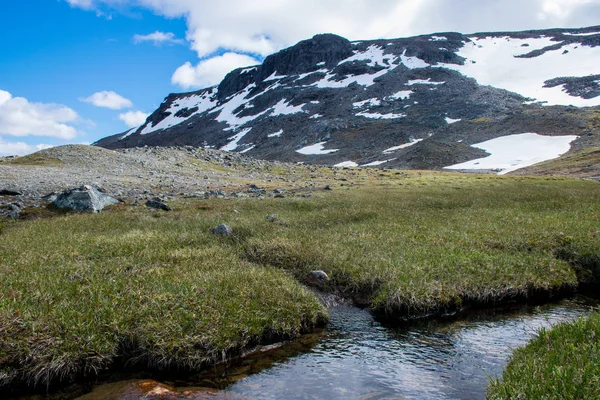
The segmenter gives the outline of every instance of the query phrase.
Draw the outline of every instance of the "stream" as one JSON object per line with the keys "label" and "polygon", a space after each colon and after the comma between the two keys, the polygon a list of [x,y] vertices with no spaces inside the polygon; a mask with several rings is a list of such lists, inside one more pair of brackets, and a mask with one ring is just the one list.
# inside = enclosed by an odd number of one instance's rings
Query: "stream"
{"label": "stream", "polygon": [[294,343],[244,359],[236,366],[222,367],[197,376],[188,383],[176,381],[159,383],[154,381],[132,380],[100,385],[80,400],[148,398],[227,399],[484,399],[490,377],[500,375],[513,348],[526,344],[540,328],[571,320],[588,312],[597,302],[580,296],[551,304],[536,307],[522,306],[511,309],[479,311],[463,314],[454,321],[426,321],[403,327],[386,327],[374,320],[369,312],[354,307],[342,306],[330,308],[330,322],[327,328],[319,334],[309,335]]}

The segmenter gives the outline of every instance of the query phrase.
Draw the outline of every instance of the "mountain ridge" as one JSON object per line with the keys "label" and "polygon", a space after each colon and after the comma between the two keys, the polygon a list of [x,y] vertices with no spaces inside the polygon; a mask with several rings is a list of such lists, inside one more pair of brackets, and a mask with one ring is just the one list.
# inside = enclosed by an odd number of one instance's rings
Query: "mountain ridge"
{"label": "mountain ridge", "polygon": [[593,62],[600,59],[600,26],[577,29],[558,29],[511,32],[464,34],[450,32],[396,39],[382,39],[352,42],[332,34],[320,34],[267,57],[261,65],[237,69],[229,73],[219,85],[191,92],[168,95],[158,109],[138,128],[102,139],[94,144],[106,148],[189,145],[246,153],[256,158],[313,164],[351,166],[358,165],[409,168],[441,169],[489,155],[473,145],[504,136],[534,133],[546,136],[578,136],[565,151],[600,145],[597,107],[600,103],[600,69]]}

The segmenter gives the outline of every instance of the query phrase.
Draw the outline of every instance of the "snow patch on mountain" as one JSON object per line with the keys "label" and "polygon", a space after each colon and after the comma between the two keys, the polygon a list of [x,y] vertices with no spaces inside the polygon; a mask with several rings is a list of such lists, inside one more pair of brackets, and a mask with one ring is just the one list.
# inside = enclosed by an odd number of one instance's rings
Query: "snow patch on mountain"
{"label": "snow patch on mountain", "polygon": [[284,115],[288,115],[306,112],[302,109],[306,104],[296,106],[292,106],[288,103],[291,103],[285,99],[281,99],[273,108],[273,112],[269,115],[273,117]]}
{"label": "snow patch on mountain", "polygon": [[[600,97],[585,99],[568,95],[562,85],[552,88],[544,88],[545,81],[559,77],[570,77],[575,74],[580,77],[600,74],[600,46],[592,47],[577,43],[560,45],[560,40],[544,36],[530,39],[518,39],[506,36],[480,38],[474,37],[459,50],[457,54],[466,59],[464,65],[450,64],[440,64],[436,66],[458,71],[466,76],[476,79],[479,84],[505,89],[542,102],[548,105],[572,105],[580,107],[600,105]],[[549,49],[539,56],[522,57],[528,53],[559,44],[559,49]]]}
{"label": "snow patch on mountain", "polygon": [[402,113],[398,114],[390,113],[386,114],[382,114],[365,112],[361,112],[354,115],[372,119],[394,119],[403,118],[407,115]]}
{"label": "snow patch on mountain", "polygon": [[490,156],[450,166],[444,167],[445,169],[462,170],[499,170],[500,175],[541,162],[557,158],[570,150],[571,143],[579,137],[571,135],[563,136],[544,136],[534,133],[524,133],[505,136],[472,145],[473,147],[482,149],[491,154]]}
{"label": "snow patch on mountain", "polygon": [[[155,125],[148,123],[140,133],[140,134],[145,135],[159,130],[166,129],[179,124],[187,120],[194,115],[202,113],[215,107],[217,103],[216,98],[216,89],[211,91],[205,92],[201,95],[192,95],[180,98],[173,102],[166,112],[171,114]],[[181,117],[176,115],[179,111],[190,110],[194,108],[198,110],[187,116]]]}
{"label": "snow patch on mountain", "polygon": [[248,133],[250,132],[252,128],[248,128],[241,131],[237,134],[230,138],[229,137],[230,142],[226,145],[220,148],[220,150],[227,151],[231,151],[235,150],[238,146],[238,142]]}
{"label": "snow patch on mountain", "polygon": [[424,140],[422,139],[418,139],[414,140],[410,141],[412,142],[407,143],[397,146],[389,148],[383,151],[384,154],[389,154],[401,149],[407,148],[417,144],[418,143]]}
{"label": "snow patch on mountain", "polygon": [[327,142],[320,142],[315,144],[304,147],[300,149],[296,150],[296,152],[305,155],[324,155],[339,151],[338,149],[331,149],[325,150],[324,147]]}

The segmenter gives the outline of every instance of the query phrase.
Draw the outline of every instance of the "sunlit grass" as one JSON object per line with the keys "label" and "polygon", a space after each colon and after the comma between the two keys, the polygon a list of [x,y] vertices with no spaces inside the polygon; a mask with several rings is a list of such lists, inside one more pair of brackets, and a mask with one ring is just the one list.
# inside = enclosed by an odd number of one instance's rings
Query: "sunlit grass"
{"label": "sunlit grass", "polygon": [[[466,302],[493,303],[539,291],[548,292],[576,286],[579,280],[595,278],[588,269],[600,253],[598,235],[600,216],[600,188],[596,183],[559,179],[517,178],[412,172],[406,176],[388,172],[344,171],[348,181],[335,181],[333,191],[316,191],[311,198],[182,200],[172,204],[174,212],[164,213],[142,207],[123,207],[97,215],[70,215],[0,224],[0,386],[25,379],[34,383],[69,378],[110,368],[117,360],[155,368],[181,367],[195,369],[227,358],[254,343],[294,337],[326,320],[326,311],[301,283],[309,271],[322,268],[331,278],[325,291],[335,291],[387,316],[418,316],[453,309]],[[228,223],[235,233],[231,239],[210,235],[209,229],[220,223]],[[266,214],[278,214],[275,221],[266,220]]]}

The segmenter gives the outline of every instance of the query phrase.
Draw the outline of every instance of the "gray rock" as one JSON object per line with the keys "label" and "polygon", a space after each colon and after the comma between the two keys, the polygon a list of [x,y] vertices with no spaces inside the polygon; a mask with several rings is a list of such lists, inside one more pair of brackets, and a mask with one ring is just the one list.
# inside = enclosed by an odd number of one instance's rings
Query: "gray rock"
{"label": "gray rock", "polygon": [[57,208],[85,212],[92,212],[94,213],[102,211],[106,206],[118,204],[119,200],[104,194],[91,186],[85,185],[79,188],[68,190],[59,195],[54,202]]}
{"label": "gray rock", "polygon": [[156,200],[150,200],[146,202],[145,205],[150,208],[160,209],[166,211],[172,211],[172,208],[170,207],[166,204],[160,201]]}
{"label": "gray rock", "polygon": [[326,283],[331,280],[324,271],[320,270],[316,270],[311,272],[307,275],[304,282],[310,286],[316,287],[321,289],[325,287]]}
{"label": "gray rock", "polygon": [[222,224],[217,226],[211,230],[212,233],[218,235],[225,236],[229,237],[233,235],[233,231],[231,227],[225,224]]}
{"label": "gray rock", "polygon": [[266,216],[266,220],[270,222],[276,222],[274,221],[278,220],[278,215],[276,214],[269,214]]}
{"label": "gray rock", "polygon": [[50,193],[41,197],[43,201],[44,200],[49,202],[53,202],[57,199],[58,195],[57,193],[53,192]]}

